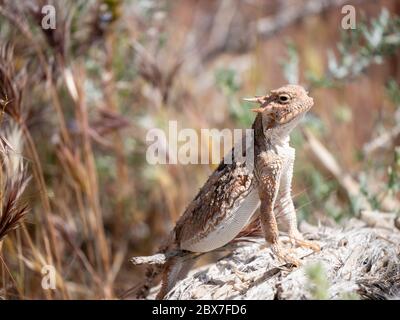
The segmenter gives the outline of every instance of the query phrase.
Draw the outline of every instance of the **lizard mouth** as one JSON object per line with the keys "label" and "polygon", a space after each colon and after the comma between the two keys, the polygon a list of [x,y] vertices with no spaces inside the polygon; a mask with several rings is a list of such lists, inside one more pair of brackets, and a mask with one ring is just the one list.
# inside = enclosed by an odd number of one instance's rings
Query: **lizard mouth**
{"label": "lizard mouth", "polygon": [[282,125],[290,122],[296,119],[300,116],[304,114],[309,109],[303,109],[301,110],[295,110],[284,115],[278,120],[279,119],[276,119],[278,123]]}

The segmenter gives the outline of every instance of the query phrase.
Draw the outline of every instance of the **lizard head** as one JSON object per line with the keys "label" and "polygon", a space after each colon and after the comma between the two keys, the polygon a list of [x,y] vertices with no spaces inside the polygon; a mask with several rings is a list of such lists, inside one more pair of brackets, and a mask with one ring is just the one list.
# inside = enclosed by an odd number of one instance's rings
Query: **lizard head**
{"label": "lizard head", "polygon": [[270,91],[268,95],[247,99],[244,100],[261,104],[258,108],[251,110],[257,113],[261,114],[264,123],[269,130],[295,121],[301,118],[313,105],[313,99],[308,96],[308,92],[302,87],[298,85],[287,85],[278,89]]}

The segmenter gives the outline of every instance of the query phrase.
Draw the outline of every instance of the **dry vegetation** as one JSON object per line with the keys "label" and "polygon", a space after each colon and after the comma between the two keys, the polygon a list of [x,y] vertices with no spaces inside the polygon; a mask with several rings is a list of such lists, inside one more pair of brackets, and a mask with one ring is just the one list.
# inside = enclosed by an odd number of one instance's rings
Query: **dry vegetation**
{"label": "dry vegetation", "polygon": [[[142,278],[144,270],[129,264],[129,257],[154,252],[177,218],[213,169],[215,165],[149,165],[146,161],[146,132],[153,127],[165,129],[169,120],[177,120],[179,128],[247,128],[252,120],[248,105],[239,98],[262,93],[290,81],[305,84],[315,99],[315,106],[301,129],[292,135],[298,157],[295,168],[295,202],[301,219],[330,226],[346,223],[351,216],[365,214],[364,210],[399,214],[400,168],[400,59],[399,51],[400,39],[399,4],[397,0],[355,1],[358,27],[354,32],[340,29],[342,0],[272,0],[214,1],[184,0],[170,1],[134,0],[62,1],[30,0],[18,1],[0,0],[0,299],[117,299]],[[41,7],[49,3],[57,8],[57,29],[41,29]],[[57,290],[42,290],[42,266],[55,265]]]}

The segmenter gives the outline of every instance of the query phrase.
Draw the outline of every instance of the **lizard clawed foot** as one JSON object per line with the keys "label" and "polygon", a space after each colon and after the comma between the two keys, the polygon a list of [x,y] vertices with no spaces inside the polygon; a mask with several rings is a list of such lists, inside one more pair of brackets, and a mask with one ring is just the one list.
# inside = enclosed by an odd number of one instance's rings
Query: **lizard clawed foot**
{"label": "lizard clawed foot", "polygon": [[276,257],[282,262],[286,264],[288,263],[294,265],[295,267],[299,267],[301,264],[300,260],[294,257],[287,253],[288,250],[281,247],[281,245],[276,243],[271,245],[271,250]]}
{"label": "lizard clawed foot", "polygon": [[314,252],[318,252],[321,250],[320,246],[316,243],[309,241],[304,240],[304,239],[301,233],[300,232],[296,232],[292,234],[289,234],[290,242],[293,246],[297,246],[310,249],[314,251]]}

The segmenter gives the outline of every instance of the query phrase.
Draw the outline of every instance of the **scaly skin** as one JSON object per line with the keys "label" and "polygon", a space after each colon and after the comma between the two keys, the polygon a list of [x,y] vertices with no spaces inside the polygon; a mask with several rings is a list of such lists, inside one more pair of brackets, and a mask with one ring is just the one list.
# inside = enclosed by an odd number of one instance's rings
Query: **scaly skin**
{"label": "scaly skin", "polygon": [[[314,250],[319,250],[317,245],[304,241],[298,229],[295,209],[291,195],[291,187],[295,150],[289,146],[289,135],[292,129],[296,126],[303,116],[313,105],[313,100],[302,87],[294,85],[288,85],[272,91],[267,95],[249,100],[260,103],[259,108],[253,110],[257,115],[252,127],[254,131],[254,169],[250,172],[244,163],[234,162],[226,165],[223,161],[213,173],[177,222],[167,246],[161,252],[179,249],[195,253],[211,251],[228,243],[232,240],[252,221],[256,218],[260,221],[266,242],[271,245],[271,249],[280,260],[299,266],[299,261],[287,254],[279,243],[279,229],[287,232],[293,244],[309,247]],[[156,298],[162,299],[169,290],[175,285],[176,281],[184,277],[194,260],[189,257],[174,257],[169,259],[163,268],[162,287]],[[259,217],[255,216],[260,206]]]}

